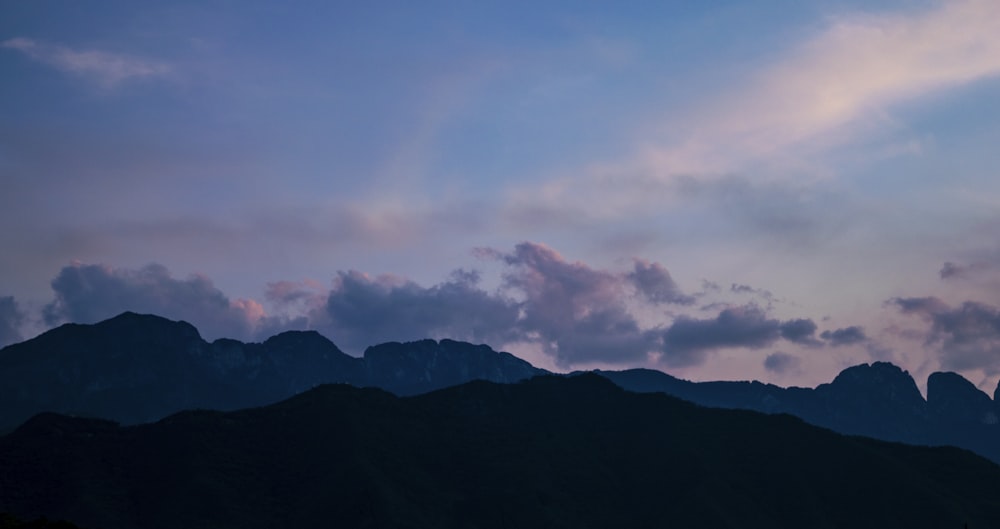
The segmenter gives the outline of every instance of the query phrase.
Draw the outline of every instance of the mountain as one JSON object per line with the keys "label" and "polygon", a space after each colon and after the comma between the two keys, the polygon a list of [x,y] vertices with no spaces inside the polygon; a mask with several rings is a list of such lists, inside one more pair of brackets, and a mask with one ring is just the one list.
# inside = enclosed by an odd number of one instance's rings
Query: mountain
{"label": "mountain", "polygon": [[543,376],[508,386],[478,381],[413,397],[398,397],[380,390],[326,384],[271,406],[230,412],[187,411],[151,424],[124,427],[105,421],[42,413],[0,440],[0,509],[24,519],[46,516],[93,528],[294,527],[475,528],[534,527],[865,528],[1000,527],[1000,467],[968,452],[949,448],[920,448],[836,434],[790,416],[705,408],[666,395],[629,393],[600,376],[587,374],[574,377]]}
{"label": "mountain", "polygon": [[[378,387],[398,395],[414,395],[479,379],[497,382],[514,382],[547,372],[520,359],[484,346],[449,340],[384,343],[367,348],[360,359],[345,354],[326,338],[313,331],[289,331],[257,344],[227,339],[206,342],[192,325],[149,315],[126,313],[94,325],[67,324],[27,341],[0,349],[0,433],[10,431],[39,411],[106,418],[126,424],[147,423],[188,408],[231,410],[273,403],[324,383],[346,383],[359,387]],[[890,363],[878,362],[845,368],[832,382],[813,388],[786,388],[758,382],[689,382],[652,369],[597,372],[630,391],[662,392],[705,406],[792,414],[811,423],[843,433],[914,444],[959,446],[1000,462],[1000,405],[956,373],[933,373],[928,380],[928,397],[925,401],[909,373]]]}
{"label": "mountain", "polygon": [[957,373],[934,373],[928,379],[928,399],[924,400],[912,377],[905,371],[890,363],[876,362],[846,368],[832,382],[813,389],[792,387],[788,388],[757,382],[689,382],[654,370],[599,371],[601,375],[629,390],[643,392],[661,392],[707,406],[792,414],[810,423],[844,433],[920,445],[953,445],[971,450],[1000,463],[1000,427],[997,423],[1000,406]]}
{"label": "mountain", "polygon": [[362,359],[347,355],[325,337],[313,331],[287,331],[260,343],[246,343],[226,338],[207,343],[191,324],[128,312],[93,325],[66,324],[22,343],[0,349],[0,432],[9,431],[38,412],[46,411],[106,418],[129,424],[149,422],[184,409],[201,408],[229,410],[272,403],[324,383],[348,383],[359,387],[376,386],[404,395],[433,390],[475,379],[511,382],[546,372],[510,355],[462,342],[425,340],[406,344],[392,343],[369,348]]}

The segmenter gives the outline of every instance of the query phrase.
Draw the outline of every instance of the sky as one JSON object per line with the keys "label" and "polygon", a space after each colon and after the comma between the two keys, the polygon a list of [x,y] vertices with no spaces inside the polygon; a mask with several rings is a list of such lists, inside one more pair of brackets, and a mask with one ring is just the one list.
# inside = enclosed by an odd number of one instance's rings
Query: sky
{"label": "sky", "polygon": [[0,345],[14,343],[66,322],[93,323],[128,310],[190,321],[209,340],[224,337],[257,341],[287,329],[315,329],[355,356],[372,344],[432,337],[487,343],[551,370],[650,367],[693,380],[760,380],[786,386],[816,386],[852,364],[889,360],[912,373],[922,388],[931,371],[957,371],[992,396],[1000,375],[1000,3],[990,0],[918,1],[593,2],[586,1],[170,2],[5,0],[0,9]]}

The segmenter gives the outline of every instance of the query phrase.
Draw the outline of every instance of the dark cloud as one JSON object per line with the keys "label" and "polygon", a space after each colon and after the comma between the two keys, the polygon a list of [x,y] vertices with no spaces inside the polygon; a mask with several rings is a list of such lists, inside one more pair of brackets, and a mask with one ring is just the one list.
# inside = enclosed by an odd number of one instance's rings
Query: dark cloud
{"label": "dark cloud", "polygon": [[681,366],[700,364],[703,359],[703,352],[716,348],[739,347],[760,348],[771,344],[780,337],[781,323],[777,320],[767,318],[763,310],[753,304],[740,307],[733,307],[722,310],[715,319],[696,319],[683,316],[676,319],[663,335],[664,360],[668,365]]}
{"label": "dark cloud", "polygon": [[984,262],[977,262],[966,265],[962,265],[951,262],[945,262],[939,273],[940,278],[945,280],[952,279],[968,279],[991,269],[995,269],[997,265],[992,263]]}
{"label": "dark cloud", "polygon": [[767,356],[763,363],[766,370],[779,374],[781,374],[798,369],[801,362],[799,358],[782,352],[776,352]]}
{"label": "dark cloud", "polygon": [[666,268],[659,263],[646,261],[641,259],[634,259],[634,270],[626,275],[627,279],[634,284],[639,293],[647,300],[652,303],[669,303],[689,305],[695,302],[694,297],[683,294],[670,275]]}
{"label": "dark cloud", "polygon": [[817,325],[810,319],[794,319],[782,323],[779,328],[782,338],[797,343],[808,345],[819,345],[820,342],[815,338],[815,333],[817,329]]}
{"label": "dark cloud", "polygon": [[25,320],[25,315],[20,309],[14,297],[10,296],[4,296],[0,298],[0,347],[19,342],[23,339],[21,334],[20,329]]}
{"label": "dark cloud", "polygon": [[862,327],[858,326],[852,326],[844,328],[838,329],[832,331],[825,331],[820,334],[821,338],[828,341],[831,346],[838,346],[851,345],[867,341],[867,337]]}
{"label": "dark cloud", "polygon": [[707,280],[703,279],[702,282],[702,291],[707,293],[710,292],[718,292],[722,289],[718,284],[712,281]]}
{"label": "dark cloud", "polygon": [[359,351],[367,346],[388,341],[407,341],[425,338],[452,338],[499,344],[516,338],[518,308],[515,302],[500,295],[489,294],[477,286],[475,274],[458,273],[450,280],[431,287],[423,287],[411,281],[392,275],[369,276],[357,271],[339,272],[322,306],[311,314],[311,325],[327,334],[334,342],[349,350]]}
{"label": "dark cloud", "polygon": [[894,298],[889,302],[897,305],[904,313],[924,315],[926,317],[930,317],[937,313],[949,311],[949,306],[936,297],[915,297],[913,298]]}
{"label": "dark cloud", "polygon": [[696,319],[683,316],[676,319],[663,335],[664,364],[675,366],[697,365],[704,360],[704,353],[713,349],[741,347],[755,349],[767,346],[782,338],[792,342],[804,345],[817,345],[818,341],[813,337],[817,326],[810,319],[796,319],[783,322],[767,317],[765,310],[754,304],[741,306],[724,308],[715,318],[703,319]]}
{"label": "dark cloud", "polygon": [[942,279],[946,279],[960,276],[964,275],[965,269],[961,266],[951,262],[946,262],[943,266],[939,273],[939,274]]}
{"label": "dark cloud", "polygon": [[937,298],[931,297],[922,298],[895,298],[889,301],[899,307],[903,313],[919,315],[931,324],[926,335],[926,343],[940,348],[943,369],[960,370],[981,368],[992,374],[1000,372],[1000,308],[968,300],[957,307],[952,307]]}
{"label": "dark cloud", "polygon": [[168,318],[186,320],[198,327],[207,338],[228,337],[243,339],[252,338],[254,328],[264,312],[259,304],[251,300],[230,300],[204,276],[194,275],[182,280],[173,278],[164,266],[152,264],[137,270],[110,267],[105,265],[86,265],[76,264],[63,268],[51,284],[55,294],[55,300],[43,309],[43,318],[47,324],[54,325],[64,322],[93,323],[127,311],[157,314]]}
{"label": "dark cloud", "polygon": [[774,300],[774,296],[769,290],[754,288],[748,285],[732,283],[730,287],[730,292],[738,294],[743,294],[759,296],[761,298],[769,302]]}
{"label": "dark cloud", "polygon": [[[658,338],[655,332],[644,330],[626,308],[625,282],[620,275],[593,269],[583,263],[566,261],[561,255],[544,245],[526,242],[516,246],[513,253],[500,256],[510,269],[504,276],[504,288],[521,294],[519,330],[523,337],[537,342],[561,365],[568,366],[576,362],[591,361],[621,362],[645,358],[646,353],[656,350]],[[665,269],[642,265],[636,261],[648,291],[645,295],[661,296],[674,295],[662,290]]]}
{"label": "dark cloud", "polygon": [[[637,299],[656,305],[664,303],[687,305],[694,299],[683,294],[662,265],[636,259],[632,271],[621,273],[593,268],[584,263],[567,261],[556,251],[544,245],[524,241],[508,253],[483,247],[474,251],[478,257],[501,262],[506,266],[498,292],[488,292],[480,288],[478,272],[456,270],[448,281],[427,288],[406,279],[389,275],[371,277],[358,271],[340,272],[333,286],[317,310],[311,312],[311,325],[326,332],[335,342],[352,349],[383,341],[439,337],[477,340],[497,344],[520,342],[537,344],[563,368],[586,362],[620,363],[642,361],[657,353],[665,364],[676,366],[700,364],[709,350],[727,347],[761,348],[781,339],[804,345],[817,345],[815,323],[807,319],[783,321],[768,318],[764,310],[755,305],[724,308],[715,319],[700,320],[682,316],[668,327],[643,325],[629,307]],[[268,297],[294,303],[304,298],[315,299],[309,289],[297,284],[274,283]]]}

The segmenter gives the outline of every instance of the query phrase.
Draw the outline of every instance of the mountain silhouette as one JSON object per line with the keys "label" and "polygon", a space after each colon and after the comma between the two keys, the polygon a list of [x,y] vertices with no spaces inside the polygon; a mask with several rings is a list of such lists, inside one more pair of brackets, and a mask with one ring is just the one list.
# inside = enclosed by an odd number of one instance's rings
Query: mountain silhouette
{"label": "mountain silhouette", "polygon": [[351,357],[316,331],[288,331],[258,343],[245,343],[227,338],[206,342],[192,325],[155,316],[128,312],[93,325],[65,324],[35,338],[0,349],[0,432],[9,431],[36,413],[47,411],[105,418],[128,424],[150,422],[184,409],[199,408],[229,410],[273,403],[323,383],[348,383],[359,387],[376,386],[401,395],[421,393],[476,379],[511,382],[547,372],[507,353],[497,353],[488,347],[447,340],[384,344],[367,349],[363,358]]}
{"label": "mountain silhouette", "polygon": [[[368,348],[360,359],[343,353],[333,342],[313,331],[286,331],[257,344],[224,339],[206,343],[192,325],[151,315],[127,313],[93,325],[67,324],[0,351],[0,432],[9,432],[37,413],[50,412],[109,419],[126,425],[151,422],[185,409],[231,410],[273,403],[325,383],[346,383],[358,387],[377,387],[398,395],[414,395],[479,379],[508,383],[547,373],[520,359],[484,346],[449,340],[380,344]],[[1000,405],[956,373],[933,373],[928,380],[928,397],[925,401],[909,373],[890,363],[877,362],[845,368],[832,382],[813,388],[784,387],[756,382],[689,382],[649,368],[597,372],[624,388],[639,392],[662,392],[705,406],[791,414],[810,422],[842,433],[921,445],[950,445],[966,448],[1000,463]]]}
{"label": "mountain silhouette", "polygon": [[477,381],[417,396],[399,397],[378,389],[360,389],[344,384],[319,386],[275,405],[231,412],[186,411],[151,424],[123,427],[107,421],[40,414],[0,440],[0,509],[26,520],[42,516],[65,519],[83,527],[128,528],[383,527],[387,528],[628,527],[769,528],[1000,527],[1000,467],[969,452],[951,448],[925,448],[843,436],[787,415],[705,408],[666,395],[631,393],[593,373],[570,377],[544,376],[511,385]]}
{"label": "mountain silhouette", "polygon": [[707,406],[792,414],[810,423],[843,433],[919,445],[953,445],[971,450],[1000,463],[1000,427],[997,423],[1000,406],[957,373],[934,373],[928,379],[928,400],[924,400],[911,376],[905,371],[890,363],[877,362],[846,368],[830,383],[820,385],[814,389],[793,387],[787,388],[756,382],[689,382],[655,370],[641,369],[598,372],[624,388],[640,392],[661,392]]}

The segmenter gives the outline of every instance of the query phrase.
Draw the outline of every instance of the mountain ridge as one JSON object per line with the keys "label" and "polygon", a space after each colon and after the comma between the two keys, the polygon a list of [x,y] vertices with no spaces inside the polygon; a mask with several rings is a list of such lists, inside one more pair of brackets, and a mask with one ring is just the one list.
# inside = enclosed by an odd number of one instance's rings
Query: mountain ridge
{"label": "mountain ridge", "polygon": [[[367,348],[361,358],[345,354],[331,340],[314,331],[285,331],[256,344],[223,338],[207,343],[194,326],[151,315],[126,313],[93,325],[66,324],[32,339],[0,349],[0,432],[9,431],[37,413],[47,411],[108,418],[126,424],[150,422],[184,409],[201,408],[229,410],[270,404],[324,383],[348,383],[359,387],[376,386],[400,395],[414,395],[478,379],[509,383],[548,373],[508,353],[449,339],[383,343]],[[923,398],[909,373],[888,362],[875,362],[846,368],[831,381],[813,388],[784,387],[753,381],[690,382],[656,370],[596,371],[624,388],[641,392],[662,392],[705,406],[792,414],[811,423],[844,433],[923,445],[951,445],[967,448],[1000,463],[1000,405],[955,373],[933,373],[928,380],[928,399]]]}
{"label": "mountain ridge", "polygon": [[[0,349],[0,432],[8,431],[38,412],[47,411],[104,417],[128,424],[154,421],[170,413],[189,408],[235,409],[269,404],[324,383],[350,383],[359,387],[377,386],[402,395],[424,392],[478,378],[508,383],[547,372],[507,353],[498,353],[484,345],[477,346],[449,340],[424,340],[406,343],[390,342],[368,348],[362,358],[347,355],[328,339],[315,331],[285,331],[256,344],[225,338],[206,342],[192,324],[128,312],[92,325],[65,324],[29,340]],[[388,376],[399,370],[402,376]]]}

